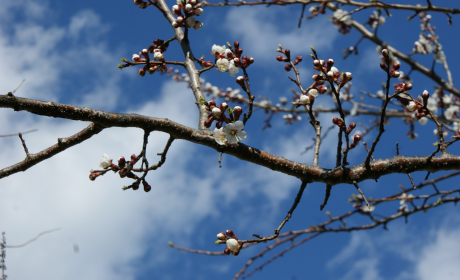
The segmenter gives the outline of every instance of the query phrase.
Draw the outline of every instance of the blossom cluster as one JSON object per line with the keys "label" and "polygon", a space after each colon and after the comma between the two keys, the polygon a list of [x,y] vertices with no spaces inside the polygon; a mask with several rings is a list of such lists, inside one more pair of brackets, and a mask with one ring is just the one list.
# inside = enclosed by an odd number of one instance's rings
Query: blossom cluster
{"label": "blossom cluster", "polygon": [[[164,53],[167,49],[170,43],[165,43],[164,40],[156,39],[153,41],[154,45],[150,44],[148,49],[144,49],[138,54],[133,54],[132,59],[132,63],[145,63],[146,65],[138,71],[139,76],[145,76],[146,73],[153,74],[159,69],[163,73],[167,71],[168,69],[164,60]],[[155,60],[150,60],[150,55],[148,54],[153,54],[153,59]]]}
{"label": "blossom cluster", "polygon": [[[222,102],[219,107],[216,105],[215,101],[210,101],[206,103],[210,111],[208,115],[208,119],[205,121],[204,125],[209,128],[212,125],[213,121],[216,121],[216,127],[214,131],[214,137],[216,142],[221,145],[225,145],[227,141],[232,144],[236,144],[247,137],[247,133],[243,129],[245,124],[241,121],[239,119],[242,113],[242,108],[239,106],[235,106],[233,110],[230,108],[226,102]],[[229,117],[225,116],[225,112],[229,113]],[[227,124],[223,127],[222,127],[225,122]]]}
{"label": "blossom cluster", "polygon": [[[314,70],[321,72],[318,74],[314,74],[312,77],[315,82],[319,85],[323,84],[327,80],[333,82],[338,85],[343,86],[348,82],[352,80],[352,75],[350,72],[340,73],[338,69],[334,65],[334,59],[328,59],[327,61],[316,59],[313,60]],[[321,94],[326,91],[318,88]],[[322,75],[326,73],[326,76]]]}
{"label": "blossom cluster", "polygon": [[241,243],[233,232],[232,230],[226,230],[226,232],[221,232],[217,234],[217,239],[214,244],[226,244],[226,248],[224,250],[224,254],[229,255],[230,253],[236,257],[239,253],[241,249],[242,245]]}
{"label": "blossom cluster", "polygon": [[[94,181],[98,177],[105,174],[108,170],[112,170],[114,173],[118,173],[121,178],[130,178],[136,180],[132,185],[122,188],[125,190],[131,188],[136,191],[139,187],[140,181],[139,177],[132,172],[133,167],[138,160],[138,156],[134,154],[131,157],[130,161],[126,161],[126,160],[123,156],[118,159],[118,165],[112,163],[112,159],[106,154],[103,154],[102,158],[100,161],[100,167],[105,170],[99,171],[90,170],[89,180]],[[151,190],[151,186],[142,178],[142,182],[145,192],[149,192]]]}
{"label": "blossom cluster", "polygon": [[373,14],[370,15],[367,23],[370,25],[371,29],[375,30],[376,29],[378,25],[384,25],[386,20],[385,21],[385,17],[381,15],[378,11],[373,11]]}
{"label": "blossom cluster", "polygon": [[243,49],[239,48],[239,42],[235,40],[234,45],[235,49],[233,53],[232,49],[227,49],[225,45],[221,46],[215,44],[212,46],[211,53],[215,56],[216,66],[219,72],[229,72],[230,76],[234,77],[239,71],[238,67],[239,68],[246,68],[254,62],[254,60],[252,57],[248,57],[244,55],[242,56]]}
{"label": "blossom cluster", "polygon": [[194,16],[199,16],[204,12],[202,7],[205,2],[200,3],[200,0],[177,0],[177,5],[172,6],[172,13],[178,17],[173,21],[172,26],[175,28],[184,27],[189,28],[193,28],[198,31],[203,25],[203,23],[197,20],[196,20]]}
{"label": "blossom cluster", "polygon": [[414,43],[414,47],[411,53],[418,53],[424,55],[431,53],[434,53],[434,58],[436,62],[441,63],[445,62],[445,55],[442,49],[442,45],[437,42],[437,36],[431,33],[435,28],[430,24],[431,16],[425,12],[419,14],[421,22],[421,28],[422,32],[425,31],[431,31],[427,34],[421,33],[418,40]]}

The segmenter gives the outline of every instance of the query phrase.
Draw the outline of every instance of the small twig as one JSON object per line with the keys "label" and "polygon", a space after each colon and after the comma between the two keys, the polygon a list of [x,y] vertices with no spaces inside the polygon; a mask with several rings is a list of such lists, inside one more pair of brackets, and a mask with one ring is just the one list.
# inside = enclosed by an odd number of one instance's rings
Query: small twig
{"label": "small twig", "polygon": [[301,14],[299,19],[298,28],[302,27],[301,26],[301,23],[304,15],[305,7],[306,9],[306,4],[303,4],[302,7]]}
{"label": "small twig", "polygon": [[399,157],[399,144],[400,143],[396,142],[396,153]]}
{"label": "small twig", "polygon": [[30,156],[29,152],[24,140],[23,141],[22,134],[20,133],[18,133],[18,135],[22,143],[22,145],[26,154],[27,158]]}
{"label": "small twig", "polygon": [[[0,135],[0,137],[9,137],[16,136],[19,134],[17,133],[11,133],[13,134],[8,134]],[[35,129],[31,130],[23,132],[18,132],[21,133],[22,135],[33,132],[38,131],[38,129]]]}
{"label": "small twig", "polygon": [[355,181],[353,184],[358,191],[360,193],[364,200],[368,208],[370,209],[370,206],[364,194],[359,187]]}
{"label": "small twig", "polygon": [[14,93],[21,87],[25,80],[24,78],[17,87],[12,91],[7,93],[8,96],[13,96]]}
{"label": "small twig", "polygon": [[[369,153],[369,149],[366,142],[362,142],[367,152]],[[376,159],[372,156],[374,155],[371,155],[372,160],[374,160]]]}
{"label": "small twig", "polygon": [[416,189],[417,188],[415,184],[414,183],[413,179],[410,173],[407,173],[408,176],[414,189]]}
{"label": "small twig", "polygon": [[328,200],[330,196],[332,185],[327,184],[326,186],[326,190],[325,195],[323,202],[320,207],[321,212],[325,206],[326,205]]}
{"label": "small twig", "polygon": [[37,236],[30,240],[22,244],[18,245],[7,245],[3,247],[7,248],[18,248],[23,247],[38,239],[41,236],[45,234],[47,234],[56,231],[60,230],[62,228],[58,228],[54,229],[42,232],[37,235]]}
{"label": "small twig", "polygon": [[436,193],[440,193],[440,192],[437,188],[434,182],[430,185],[432,185],[436,192]]}
{"label": "small twig", "polygon": [[220,169],[222,166],[221,164],[222,156],[223,153],[221,151],[219,154],[218,165]]}

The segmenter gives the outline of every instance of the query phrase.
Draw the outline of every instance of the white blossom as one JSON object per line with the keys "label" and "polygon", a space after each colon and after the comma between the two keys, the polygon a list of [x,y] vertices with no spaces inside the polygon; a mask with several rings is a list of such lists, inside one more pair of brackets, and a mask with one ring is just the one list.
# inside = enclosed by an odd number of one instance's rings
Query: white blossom
{"label": "white blossom", "polygon": [[367,212],[369,213],[375,210],[375,206],[374,205],[370,205],[369,207],[366,205],[361,206],[360,208],[363,212]]}
{"label": "white blossom", "polygon": [[194,17],[188,17],[186,21],[187,28],[188,26],[189,28],[194,26],[195,25],[195,21],[196,21]]}
{"label": "white blossom", "polygon": [[202,14],[203,13],[203,9],[201,8],[199,8],[195,10],[195,15],[197,15],[197,16]]}
{"label": "white blossom", "polygon": [[215,44],[212,47],[212,51],[210,51],[214,54],[215,54],[219,53],[220,55],[224,54],[226,48],[224,44],[224,46],[219,46]]}
{"label": "white blossom", "polygon": [[192,27],[196,30],[198,30],[202,28],[203,24],[204,23],[200,21],[196,21],[194,26]]}
{"label": "white blossom", "polygon": [[413,200],[414,196],[411,194],[407,195],[406,193],[403,193],[400,198],[400,204],[402,205]]}
{"label": "white blossom", "polygon": [[444,62],[446,58],[444,52],[441,50],[439,50],[435,53],[434,58],[437,63],[442,63]]}
{"label": "white blossom", "polygon": [[414,112],[417,108],[417,106],[415,102],[414,101],[410,101],[408,105],[406,107],[409,111]]}
{"label": "white blossom", "polygon": [[310,99],[308,95],[301,95],[299,100],[301,104],[306,105],[310,104]]}
{"label": "white blossom", "polygon": [[234,77],[239,71],[238,67],[236,67],[233,60],[232,59],[229,63],[229,70],[228,68],[230,76]]}
{"label": "white blossom", "polygon": [[458,112],[459,108],[459,106],[451,105],[453,106],[450,106],[446,111],[445,109],[444,115],[447,120],[451,120],[453,117],[455,112]]}
{"label": "white blossom", "polygon": [[219,72],[227,72],[229,69],[229,62],[228,60],[224,58],[221,58],[217,60],[216,64],[218,68]]}
{"label": "white blossom", "polygon": [[421,118],[417,121],[422,125],[424,125],[428,122],[428,118],[424,117]]}
{"label": "white blossom", "polygon": [[100,167],[104,169],[108,168],[112,163],[112,161],[108,155],[104,153],[101,160],[100,161]]}
{"label": "white blossom", "polygon": [[316,89],[312,89],[310,90],[309,90],[308,94],[316,98],[318,95],[318,90]]}
{"label": "white blossom", "polygon": [[434,98],[429,98],[427,102],[427,109],[434,113],[437,113],[438,109],[438,101]]}
{"label": "white blossom", "polygon": [[340,9],[336,9],[338,10],[334,11],[333,16],[340,21],[347,25],[351,25],[352,24],[352,20],[350,16],[346,14],[348,14],[349,13]]}
{"label": "white blossom", "polygon": [[226,135],[227,141],[232,144],[236,144],[247,137],[247,132],[243,131],[244,125],[242,121],[235,121],[237,122],[227,124],[223,129]]}
{"label": "white blossom", "polygon": [[233,252],[234,251],[235,251],[239,249],[239,244],[237,240],[232,238],[229,238],[226,242],[226,244],[229,250]]}
{"label": "white blossom", "polygon": [[154,52],[154,59],[160,61],[162,61],[164,57],[163,53],[160,53],[162,52],[158,49],[157,48]]}
{"label": "white blossom", "polygon": [[226,137],[226,133],[224,132],[222,127],[218,129],[216,127],[214,130],[214,138],[217,143],[221,145],[225,145],[226,141],[227,141]]}

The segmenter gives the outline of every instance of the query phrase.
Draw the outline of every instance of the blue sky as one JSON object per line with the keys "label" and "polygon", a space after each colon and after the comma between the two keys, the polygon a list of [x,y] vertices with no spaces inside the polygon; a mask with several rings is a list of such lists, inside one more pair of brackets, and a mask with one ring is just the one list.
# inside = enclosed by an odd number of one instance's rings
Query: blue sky
{"label": "blue sky", "polygon": [[[7,250],[7,273],[11,279],[158,279],[231,279],[249,258],[265,248],[264,244],[242,251],[238,257],[228,256],[212,257],[175,251],[166,244],[171,241],[179,246],[216,251],[225,249],[214,244],[216,234],[230,228],[241,238],[250,238],[253,233],[269,236],[291,206],[300,182],[287,176],[224,155],[221,170],[217,166],[218,152],[183,141],[174,141],[165,166],[147,176],[153,190],[149,193],[120,190],[130,182],[109,174],[92,182],[88,180],[89,170],[97,168],[103,152],[115,159],[140,152],[142,141],[142,130],[114,128],[102,132],[84,143],[62,153],[22,174],[15,174],[0,181],[0,231],[5,231],[8,245],[23,243],[43,231],[55,228],[62,230],[44,236],[23,248]],[[137,76],[137,69],[115,69],[121,57],[129,59],[157,38],[168,39],[174,34],[159,12],[152,8],[140,10],[129,1],[37,1],[22,0],[0,2],[0,92],[12,91],[25,77],[26,81],[17,92],[18,96],[78,105],[115,112],[131,112],[151,116],[168,118],[191,127],[196,127],[197,113],[192,94],[183,83],[175,83],[166,75]],[[254,275],[251,279],[458,279],[460,275],[460,214],[454,205],[445,206],[410,216],[408,225],[402,219],[389,223],[387,232],[380,228],[363,232],[325,234],[292,251]],[[299,66],[302,82],[308,84],[313,71],[309,56],[312,44],[323,59],[334,58],[338,70],[353,72],[353,95],[360,97],[359,89],[374,93],[380,89],[385,76],[378,66],[380,57],[372,43],[365,41],[359,47],[360,55],[341,60],[342,50],[355,43],[359,36],[354,30],[347,36],[340,35],[325,16],[306,21],[297,29],[299,6],[265,8],[266,7],[206,8],[200,19],[205,24],[200,31],[191,30],[190,42],[196,57],[203,55],[209,60],[212,45],[238,40],[246,55],[254,57],[255,63],[248,68],[253,94],[277,103],[280,96],[290,97],[293,85],[274,51],[280,43],[305,59]],[[271,129],[260,131],[268,115],[258,109],[245,127],[248,137],[244,143],[290,159],[308,163],[312,162],[312,153],[301,154],[314,135],[306,115],[300,123],[285,125],[280,113],[273,118]],[[89,124],[36,116],[3,108],[0,112],[0,134],[39,129],[24,137],[31,153],[55,144],[57,138],[70,136]],[[337,185],[324,211],[318,211],[324,195],[324,184],[310,184],[286,229],[301,229],[327,221],[326,210],[337,216],[353,209],[347,201],[356,190],[350,185]],[[375,154],[376,159],[395,155],[395,142],[399,142],[401,155],[425,155],[431,153],[435,140],[433,122],[423,126],[416,123],[417,140],[410,141],[405,134],[409,127],[395,118],[388,127]],[[406,53],[411,51],[420,31],[418,19],[406,20],[413,13],[393,11],[393,15],[379,31],[383,40]],[[459,35],[455,16],[453,26],[448,26],[444,15],[433,14],[433,19],[455,80],[460,70],[454,37]],[[367,196],[378,198],[401,191],[397,185],[411,186],[407,176],[397,174],[374,181],[365,181],[359,185]],[[6,167],[24,159],[21,142],[15,138],[0,138],[2,166]],[[320,163],[327,168],[334,167],[336,138],[332,132],[323,142]],[[221,88],[238,88],[233,77],[215,70],[206,72],[202,78]],[[156,162],[168,136],[154,131],[149,138],[148,154],[150,163]],[[414,72],[412,94],[419,95],[425,88],[432,94],[434,83]],[[351,151],[349,160],[352,165],[361,163],[366,155],[364,147]],[[181,60],[181,51],[173,42],[165,55],[167,60]],[[399,201],[374,211],[385,216],[396,213]],[[324,130],[329,127],[332,113],[319,116]],[[362,11],[352,18],[364,23],[371,11]],[[322,95],[316,104],[332,106],[331,99]],[[347,119],[367,124],[370,117],[356,116]],[[446,189],[459,184],[453,179],[438,187]],[[418,57],[429,68],[433,56]],[[421,182],[426,173],[413,173],[416,183]],[[452,5],[451,1],[432,1],[435,6]],[[346,224],[356,225],[363,220],[351,218]],[[372,131],[365,140],[370,143],[376,135]],[[448,151],[458,155],[459,149],[454,146]],[[269,259],[267,254],[256,266]],[[445,77],[439,64],[435,68]]]}

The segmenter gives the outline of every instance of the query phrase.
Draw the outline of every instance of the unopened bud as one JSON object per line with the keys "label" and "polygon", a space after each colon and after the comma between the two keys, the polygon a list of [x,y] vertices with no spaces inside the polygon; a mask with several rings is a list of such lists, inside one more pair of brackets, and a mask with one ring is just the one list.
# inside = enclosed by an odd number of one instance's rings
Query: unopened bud
{"label": "unopened bud", "polygon": [[235,106],[233,110],[233,113],[235,121],[239,120],[240,115],[241,117],[242,112],[242,108],[239,106]]}
{"label": "unopened bud", "polygon": [[405,90],[411,90],[412,88],[412,84],[409,82],[404,85]]}

